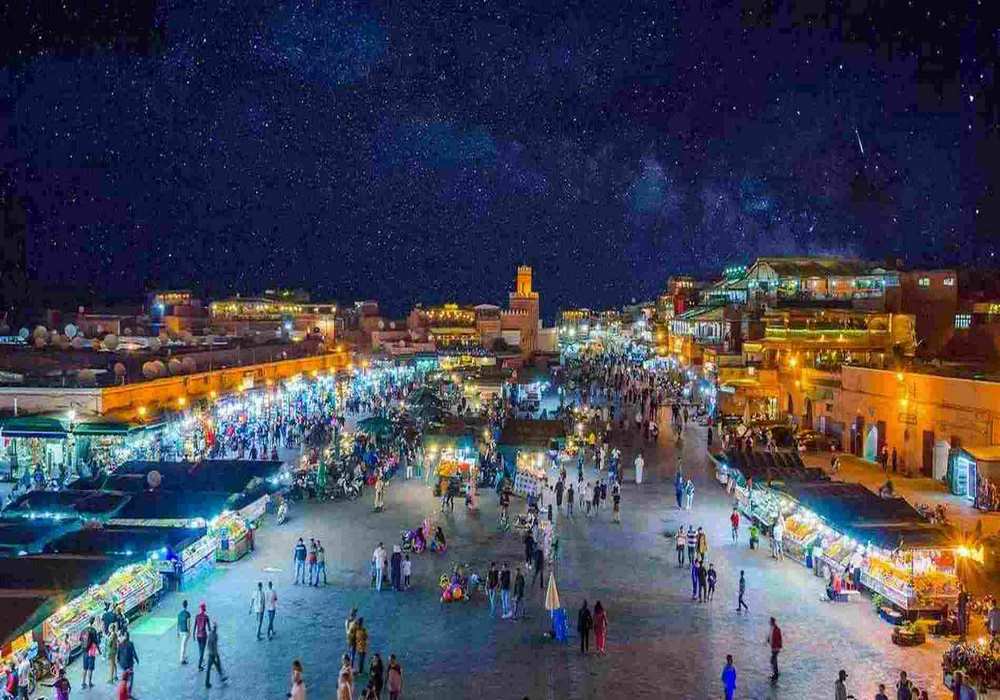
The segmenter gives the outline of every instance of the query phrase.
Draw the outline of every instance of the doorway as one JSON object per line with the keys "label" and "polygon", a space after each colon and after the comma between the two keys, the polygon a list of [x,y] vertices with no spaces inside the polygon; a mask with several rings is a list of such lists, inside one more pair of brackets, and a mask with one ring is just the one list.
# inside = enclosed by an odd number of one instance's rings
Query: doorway
{"label": "doorway", "polygon": [[922,433],[922,455],[921,474],[926,477],[933,477],[934,453],[935,436],[933,431],[925,429]]}
{"label": "doorway", "polygon": [[877,426],[873,426],[868,427],[864,440],[864,447],[863,458],[869,461],[877,461],[879,440],[879,432]]}

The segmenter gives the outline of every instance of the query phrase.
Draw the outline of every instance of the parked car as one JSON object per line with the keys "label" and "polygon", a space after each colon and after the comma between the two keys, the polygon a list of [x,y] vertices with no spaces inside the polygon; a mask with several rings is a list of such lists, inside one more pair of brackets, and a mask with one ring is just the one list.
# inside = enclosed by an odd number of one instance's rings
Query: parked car
{"label": "parked car", "polygon": [[840,451],[841,447],[839,441],[836,437],[827,435],[815,430],[804,430],[795,434],[795,438],[800,450],[809,451]]}

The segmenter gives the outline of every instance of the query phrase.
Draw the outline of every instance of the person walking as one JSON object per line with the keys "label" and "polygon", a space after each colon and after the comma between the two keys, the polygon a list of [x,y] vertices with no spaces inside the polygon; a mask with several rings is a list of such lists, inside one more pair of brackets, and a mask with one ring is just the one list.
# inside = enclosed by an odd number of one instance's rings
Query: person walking
{"label": "person walking", "polygon": [[131,697],[134,682],[135,666],[139,661],[139,657],[128,632],[124,632],[119,643],[117,658],[118,665],[122,670],[123,678],[128,677],[128,692]]}
{"label": "person walking", "polygon": [[185,665],[188,663],[187,654],[187,650],[191,634],[191,615],[188,609],[188,601],[183,599],[181,609],[177,616],[177,636],[180,641],[180,664]]}
{"label": "person walking", "polygon": [[714,595],[717,581],[717,574],[714,568],[714,564],[710,564],[707,571],[706,576],[707,585],[708,585],[707,599],[710,603],[714,599]]}
{"label": "person walking", "polygon": [[590,637],[590,632],[593,626],[593,618],[585,599],[581,608],[578,613],[577,629],[580,636],[581,654],[585,654],[589,651]]}
{"label": "person walking", "polygon": [[774,681],[779,677],[778,656],[783,648],[783,641],[781,629],[777,624],[775,617],[770,617],[770,629],[766,641],[769,646],[771,654],[770,660],[771,660],[772,673],[771,680]]}
{"label": "person walking", "polygon": [[402,692],[402,688],[403,676],[401,666],[394,654],[390,654],[389,662],[386,675],[386,684],[389,696],[389,700],[399,700]]}
{"label": "person walking", "polygon": [[298,660],[292,661],[291,680],[291,686],[287,697],[291,700],[306,700],[306,686],[304,680],[302,663]]}
{"label": "person walking", "polygon": [[81,688],[93,687],[93,674],[99,649],[99,636],[95,626],[95,619],[92,615],[87,626],[80,634],[81,646],[83,657],[83,675],[81,683]]}
{"label": "person walking", "polygon": [[298,538],[297,544],[295,546],[293,552],[293,563],[295,574],[294,584],[305,583],[306,563],[308,552],[302,538]]}
{"label": "person walking", "polygon": [[526,582],[519,566],[514,577],[513,591],[514,605],[512,615],[512,619],[519,619],[524,617],[524,601]]}
{"label": "person walking", "polygon": [[317,560],[317,546],[314,539],[310,538],[307,556],[307,574],[306,585],[312,585],[313,583]]}
{"label": "person walking", "polygon": [[407,591],[410,587],[411,580],[412,564],[409,554],[405,554],[402,563],[403,589]]}
{"label": "person walking", "polygon": [[203,601],[199,606],[199,613],[195,616],[194,623],[194,635],[199,648],[198,671],[204,670],[203,666],[205,649],[210,621],[209,617],[206,612],[206,605]]}
{"label": "person walking", "polygon": [[674,483],[676,500],[678,509],[683,509],[683,502],[685,483],[681,472],[679,469],[675,475]]}
{"label": "person walking", "polygon": [[642,484],[644,467],[645,462],[641,451],[640,450],[635,458],[633,464],[635,471],[635,484]]}
{"label": "person walking", "polygon": [[741,569],[738,587],[738,598],[737,613],[739,613],[743,610],[749,611],[748,605],[746,604],[745,599],[746,587],[745,572]]}
{"label": "person walking", "polygon": [[692,510],[695,488],[692,480],[689,478],[686,483],[684,488],[685,504],[685,510]]}
{"label": "person walking", "polygon": [[724,690],[724,694],[725,700],[733,700],[735,693],[737,676],[733,661],[732,655],[726,655],[726,663],[722,671],[721,678]]}
{"label": "person walking", "polygon": [[368,630],[364,627],[364,618],[359,618],[356,625],[355,634],[355,647],[357,652],[358,664],[358,674],[365,673],[364,665],[365,659],[368,649],[369,638],[368,637]]}
{"label": "person walking", "polygon": [[848,676],[846,670],[842,669],[838,672],[838,677],[835,683],[835,700],[848,700],[848,695],[846,685],[846,680]]}
{"label": "person walking", "polygon": [[327,576],[325,557],[325,549],[321,544],[320,540],[316,540],[316,558],[315,579],[314,586],[318,587],[319,583],[320,575],[322,575],[323,581],[323,585],[328,585]]}
{"label": "person walking", "polygon": [[534,568],[532,582],[532,586],[534,586],[535,581],[540,580],[539,588],[544,591],[546,583],[544,576],[545,559],[544,552],[542,547],[537,547],[535,551],[534,560]]}
{"label": "person walking", "polygon": [[621,493],[620,483],[616,480],[613,484],[612,489],[613,513],[613,522],[617,523],[621,523],[620,515]]}
{"label": "person walking", "polygon": [[690,561],[690,573],[692,589],[692,598],[691,596],[692,603],[698,599],[699,582],[698,569],[700,562],[693,558]]}
{"label": "person walking", "polygon": [[218,640],[217,621],[211,624],[206,642],[207,656],[205,687],[210,689],[212,686],[210,680],[213,666],[215,667],[223,683],[227,683],[227,676],[224,675],[221,665],[221,659],[218,646]]}
{"label": "person walking", "polygon": [[275,590],[274,590],[272,581],[268,581],[265,602],[268,622],[267,629],[267,638],[269,641],[277,634],[274,626],[276,614],[278,598]]}
{"label": "person walking", "polygon": [[679,528],[675,536],[675,544],[678,566],[680,568],[684,566],[685,556],[685,549],[687,541],[687,536],[683,525],[679,527]]}
{"label": "person walking", "polygon": [[574,508],[574,495],[575,497],[574,488],[572,482],[568,485],[566,494],[567,496],[567,516],[572,517]]}
{"label": "person walking", "polygon": [[113,684],[118,680],[117,665],[117,654],[119,643],[119,631],[117,622],[113,622],[109,627],[104,641],[105,647],[105,657],[108,663],[108,683]]}
{"label": "person walking", "polygon": [[356,657],[356,641],[357,615],[357,608],[353,608],[345,622],[345,633],[347,644],[350,665],[352,670]]}
{"label": "person walking", "polygon": [[490,611],[490,617],[494,616],[497,593],[499,588],[499,572],[495,562],[491,562],[486,579],[486,590]]}
{"label": "person walking", "polygon": [[593,611],[593,622],[595,642],[597,652],[602,655],[606,653],[606,646],[608,627],[608,620],[607,615],[600,601],[596,601]]}
{"label": "person walking", "polygon": [[564,486],[564,481],[560,478],[555,485],[555,493],[556,507],[557,511],[561,513],[563,500]]}
{"label": "person walking", "polygon": [[730,516],[731,532],[731,537],[734,544],[738,543],[738,534],[740,521],[740,517],[738,509],[734,507]]}
{"label": "person walking", "polygon": [[372,555],[372,561],[375,573],[375,589],[381,592],[384,573],[387,557],[386,551],[382,542],[379,542]]}
{"label": "person walking", "polygon": [[687,530],[687,552],[688,560],[692,565],[695,563],[698,540],[698,536],[697,532],[693,526],[689,526]]}
{"label": "person walking", "polygon": [[510,603],[511,574],[508,563],[504,561],[502,570],[500,573],[500,589],[502,609],[502,617],[506,619],[511,616]]}
{"label": "person walking", "polygon": [[26,654],[21,655],[17,663],[16,670],[16,684],[15,691],[17,696],[17,700],[29,700],[30,692],[31,663]]}
{"label": "person walking", "polygon": [[398,591],[402,590],[402,581],[401,577],[402,563],[402,551],[400,545],[394,545],[392,554],[390,560],[390,583],[393,590]]}
{"label": "person walking", "polygon": [[707,571],[703,559],[699,559],[696,570],[697,580],[697,584],[698,602],[707,602]]}
{"label": "person walking", "polygon": [[263,582],[258,581],[256,588],[253,593],[250,600],[249,613],[253,616],[256,612],[257,620],[257,628],[256,637],[258,641],[262,639],[262,632],[266,606],[266,598],[263,586]]}
{"label": "person walking", "polygon": [[381,700],[382,691],[384,686],[385,667],[379,653],[375,653],[369,669],[369,686],[373,689],[376,700]]}
{"label": "person walking", "polygon": [[531,566],[534,557],[535,541],[530,528],[526,532],[523,540],[525,556],[525,566]]}
{"label": "person walking", "polygon": [[[59,668],[55,681],[51,684],[39,684],[55,689],[55,700],[70,700],[71,684],[66,676],[66,672],[64,668]],[[27,686],[25,686],[24,699],[28,698]]]}

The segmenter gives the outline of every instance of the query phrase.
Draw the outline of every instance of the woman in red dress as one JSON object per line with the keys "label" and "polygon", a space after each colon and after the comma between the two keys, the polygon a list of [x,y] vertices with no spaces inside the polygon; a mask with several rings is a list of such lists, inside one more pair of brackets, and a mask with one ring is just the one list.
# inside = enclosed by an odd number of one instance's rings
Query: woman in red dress
{"label": "woman in red dress", "polygon": [[607,614],[599,600],[594,607],[593,616],[595,642],[598,653],[604,654],[607,636],[608,624]]}

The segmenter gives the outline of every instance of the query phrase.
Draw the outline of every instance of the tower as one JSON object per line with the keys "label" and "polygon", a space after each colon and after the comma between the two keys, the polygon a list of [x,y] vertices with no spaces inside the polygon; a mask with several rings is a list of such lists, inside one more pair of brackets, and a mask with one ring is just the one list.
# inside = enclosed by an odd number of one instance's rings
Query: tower
{"label": "tower", "polygon": [[515,291],[509,293],[508,310],[503,314],[502,321],[503,328],[509,330],[520,330],[520,347],[523,355],[530,356],[535,352],[538,344],[539,309],[539,296],[532,288],[532,267],[523,265],[517,268],[515,283]]}

